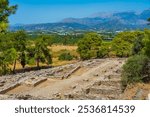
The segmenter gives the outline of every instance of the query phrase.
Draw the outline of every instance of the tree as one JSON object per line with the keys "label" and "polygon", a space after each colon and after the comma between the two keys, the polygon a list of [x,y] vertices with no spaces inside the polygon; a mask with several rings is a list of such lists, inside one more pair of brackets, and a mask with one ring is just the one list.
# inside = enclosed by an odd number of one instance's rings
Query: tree
{"label": "tree", "polygon": [[143,32],[139,31],[135,31],[133,32],[122,32],[117,35],[113,40],[112,43],[112,52],[113,50],[116,54],[116,56],[121,57],[127,57],[133,54],[139,53],[142,50],[143,46],[143,41],[142,43],[144,36],[145,36]]}
{"label": "tree", "polygon": [[7,29],[8,25],[8,18],[10,15],[15,13],[17,8],[17,5],[11,6],[9,5],[9,1],[7,0],[0,0],[0,33],[5,31]]}
{"label": "tree", "polygon": [[88,59],[92,58],[96,58],[99,50],[99,48],[101,45],[102,41],[102,37],[96,33],[88,33],[84,35],[83,39],[78,42],[78,48],[77,50],[80,55],[81,59],[85,60]]}
{"label": "tree", "polygon": [[14,61],[17,57],[18,56],[16,50],[14,48],[10,48],[12,49],[9,49],[5,51],[2,51],[4,52],[0,54],[0,67],[1,71],[0,69],[1,73],[1,74],[5,74],[10,71],[9,65],[12,65]]}
{"label": "tree", "polygon": [[11,37],[12,37],[11,33],[8,33],[4,34],[0,33],[0,74],[6,74],[6,73],[11,71],[9,65],[12,64],[13,60],[13,57],[14,59],[16,55],[13,47],[13,42]]}
{"label": "tree", "polygon": [[42,62],[43,63],[47,63],[48,65],[52,63],[52,59],[51,56],[50,51],[47,46],[48,46],[48,44],[46,38],[41,37],[36,41],[35,45],[34,52],[33,52],[35,60],[36,60],[37,67],[39,68],[40,67],[39,63]]}
{"label": "tree", "polygon": [[105,42],[103,41],[102,45],[101,45],[97,54],[98,59],[99,58],[108,57],[109,56],[109,52],[111,47],[111,42]]}
{"label": "tree", "polygon": [[14,61],[14,65],[13,70],[15,73],[16,64],[17,60],[19,60],[23,68],[25,67],[26,63],[26,49],[27,35],[25,31],[18,31],[14,33],[13,38],[13,40],[14,44],[13,42],[14,47],[16,50],[18,54],[18,59],[17,57]]}
{"label": "tree", "polygon": [[115,38],[112,43],[112,50],[115,52],[116,56],[121,57],[127,57],[131,55],[132,46],[129,42],[125,41],[120,38]]}

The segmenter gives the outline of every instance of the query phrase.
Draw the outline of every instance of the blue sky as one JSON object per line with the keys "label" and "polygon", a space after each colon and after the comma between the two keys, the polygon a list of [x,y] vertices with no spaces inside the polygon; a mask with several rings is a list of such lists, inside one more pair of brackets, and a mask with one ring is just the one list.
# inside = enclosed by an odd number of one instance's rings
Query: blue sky
{"label": "blue sky", "polygon": [[102,12],[107,12],[126,11],[141,11],[150,8],[150,0],[10,0],[10,4],[18,4],[18,8],[17,13],[9,18],[10,20],[10,24],[23,24],[42,23],[56,22],[60,21],[65,18],[72,17],[77,18],[86,17],[91,15],[95,13]]}

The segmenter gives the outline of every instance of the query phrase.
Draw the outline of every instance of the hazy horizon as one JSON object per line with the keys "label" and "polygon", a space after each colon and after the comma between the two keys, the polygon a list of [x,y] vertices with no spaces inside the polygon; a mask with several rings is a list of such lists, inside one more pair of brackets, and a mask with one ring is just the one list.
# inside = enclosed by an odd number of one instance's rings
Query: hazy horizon
{"label": "hazy horizon", "polygon": [[18,24],[30,24],[47,23],[51,23],[58,22],[65,18],[79,18],[88,17],[94,14],[101,12],[108,12],[106,13],[129,11],[141,12],[142,11],[150,8],[150,0],[138,0],[134,1],[130,0],[81,0],[83,1],[79,0],[74,1],[70,0],[54,0],[56,1],[50,0],[10,0],[10,3],[11,5],[16,4],[18,5],[18,9],[15,15],[12,15],[9,19],[11,25]]}

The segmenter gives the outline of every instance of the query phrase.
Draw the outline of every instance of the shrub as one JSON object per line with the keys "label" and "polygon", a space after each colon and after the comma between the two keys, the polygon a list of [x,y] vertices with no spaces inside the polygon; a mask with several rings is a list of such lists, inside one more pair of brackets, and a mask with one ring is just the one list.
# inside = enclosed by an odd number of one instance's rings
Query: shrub
{"label": "shrub", "polygon": [[149,60],[147,56],[143,55],[137,55],[130,57],[126,62],[123,67],[122,78],[122,82],[124,87],[125,86],[128,84],[134,83],[137,82],[142,82],[145,75],[145,69],[147,65]]}
{"label": "shrub", "polygon": [[61,61],[65,60],[69,61],[73,59],[73,56],[69,53],[71,52],[65,52],[61,54],[60,53],[59,60],[63,60]]}

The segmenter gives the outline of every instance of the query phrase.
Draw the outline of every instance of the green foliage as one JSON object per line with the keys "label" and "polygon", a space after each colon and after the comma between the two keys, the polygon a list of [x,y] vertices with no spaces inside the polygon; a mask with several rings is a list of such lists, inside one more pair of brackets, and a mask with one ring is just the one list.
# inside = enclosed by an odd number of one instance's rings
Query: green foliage
{"label": "green foliage", "polygon": [[97,53],[97,57],[99,58],[108,57],[109,55],[109,54],[111,47],[111,42],[109,42],[105,43],[107,42],[103,42],[99,49],[99,51]]}
{"label": "green foliage", "polygon": [[78,42],[78,48],[77,50],[80,55],[81,59],[86,60],[86,59],[95,58],[97,57],[97,54],[99,50],[100,45],[101,47],[102,40],[101,36],[95,33],[88,33],[84,35],[83,39]]}
{"label": "green foliage", "polygon": [[[135,56],[130,57],[127,61],[123,67],[122,78],[122,82],[124,86],[129,85],[127,84],[138,82],[143,82],[146,78],[146,81],[148,81],[147,79],[149,76],[148,70],[147,67],[149,62],[149,58],[147,57],[150,57],[150,47],[149,49],[150,43],[150,31],[148,30],[143,31],[145,32],[137,31],[133,33],[135,33],[135,37],[136,37],[132,45],[133,45],[132,48],[132,54]],[[148,76],[148,77],[144,77],[147,76]]]}
{"label": "green foliage", "polygon": [[8,33],[4,34],[0,33],[0,51],[4,51],[8,49],[13,48],[13,43],[14,43],[12,39],[13,38],[11,33]]}
{"label": "green foliage", "polygon": [[74,57],[69,53],[71,52],[65,51],[59,55],[59,60],[65,61],[63,60],[65,60],[69,61],[73,59]]}
{"label": "green foliage", "polygon": [[0,55],[0,75],[4,75],[10,72],[11,71],[9,67],[9,63],[6,61],[4,56]]}
{"label": "green foliage", "polygon": [[41,37],[36,41],[34,51],[33,55],[34,54],[35,61],[36,59],[37,67],[39,67],[39,63],[42,62],[43,63],[47,63],[48,65],[52,63],[52,60],[51,55],[48,48],[47,49],[48,44],[46,38],[42,37]]}
{"label": "green foliage", "polygon": [[140,31],[136,31],[135,34],[136,34],[136,38],[133,44],[132,53],[133,55],[138,54],[139,54],[143,51],[142,50],[144,47],[143,38],[144,40],[145,36],[144,32]]}
{"label": "green foliage", "polygon": [[145,36],[143,44],[144,42],[144,54],[148,56],[150,59],[150,30],[145,30]]}
{"label": "green foliage", "polygon": [[125,87],[126,85],[131,83],[142,82],[143,78],[144,74],[145,75],[144,71],[146,66],[147,66],[149,60],[146,56],[142,55],[137,55],[130,57],[126,62],[123,67],[122,76],[122,82]]}
{"label": "green foliage", "polygon": [[112,51],[114,51],[116,55],[116,56],[121,57],[128,57],[130,56],[141,52],[144,46],[143,45],[143,41],[145,34],[144,36],[144,32],[140,31],[135,31],[133,32],[122,32],[117,35],[112,42]]}
{"label": "green foliage", "polygon": [[13,43],[13,45],[16,50],[18,54],[18,58],[16,58],[14,62],[14,66],[13,71],[15,71],[16,63],[17,60],[19,60],[23,68],[25,67],[26,63],[26,51],[27,39],[27,35],[25,31],[18,31],[14,33],[13,34],[13,39],[12,37]]}
{"label": "green foliage", "polygon": [[14,48],[16,48],[17,51],[21,51],[21,52],[25,50],[26,48],[27,35],[25,31],[18,31],[13,34]]}
{"label": "green foliage", "polygon": [[17,52],[15,48],[10,48],[12,49],[7,49],[9,50],[2,52],[5,54],[2,56],[5,56],[5,61],[6,61],[11,64],[13,64],[13,63],[18,57],[18,56]]}
{"label": "green foliage", "polygon": [[131,55],[132,54],[131,47],[132,49],[132,44],[130,44],[130,43],[125,41],[120,38],[115,38],[113,41],[112,46],[112,50],[115,52],[116,56],[121,57],[127,57]]}
{"label": "green foliage", "polygon": [[17,53],[15,49],[14,48],[10,48],[12,49],[9,49],[5,51],[3,51],[0,55],[0,74],[5,74],[9,72],[10,72],[9,64],[10,65],[11,63],[12,65],[14,61],[17,57]]}
{"label": "green foliage", "polygon": [[52,34],[54,35],[48,35],[52,38],[48,40],[51,42],[49,43],[53,44],[57,44],[70,45],[74,45],[84,36],[82,35],[60,35],[54,34],[56,35]]}
{"label": "green foliage", "polygon": [[9,1],[7,0],[0,0],[0,33],[5,31],[7,29],[8,25],[8,16],[11,16],[9,15],[14,14],[17,8],[16,4],[15,6],[11,6],[9,5]]}

